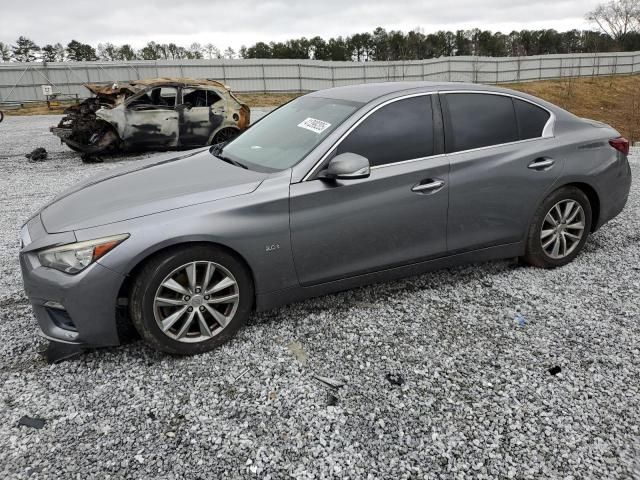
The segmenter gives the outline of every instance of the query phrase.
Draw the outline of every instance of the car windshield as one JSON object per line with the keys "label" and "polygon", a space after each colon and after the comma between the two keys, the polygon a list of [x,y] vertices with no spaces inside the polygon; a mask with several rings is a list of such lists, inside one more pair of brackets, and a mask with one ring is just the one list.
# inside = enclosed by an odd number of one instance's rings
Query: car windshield
{"label": "car windshield", "polygon": [[304,96],[294,100],[276,110],[247,130],[234,140],[216,152],[216,156],[224,158],[248,168],[263,171],[275,171],[287,169],[298,163],[314,148],[363,104],[356,102],[334,99]]}

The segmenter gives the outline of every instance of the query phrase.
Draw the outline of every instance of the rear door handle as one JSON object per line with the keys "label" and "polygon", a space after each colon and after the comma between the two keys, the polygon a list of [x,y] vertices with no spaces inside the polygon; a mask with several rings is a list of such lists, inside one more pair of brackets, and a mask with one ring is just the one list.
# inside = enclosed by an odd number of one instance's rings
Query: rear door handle
{"label": "rear door handle", "polygon": [[529,169],[537,170],[540,171],[547,170],[552,167],[555,163],[555,161],[549,158],[543,158],[538,158],[531,162],[528,166]]}
{"label": "rear door handle", "polygon": [[444,181],[437,179],[427,179],[429,180],[424,180],[418,184],[412,187],[412,191],[418,193],[433,193],[443,187],[445,183]]}

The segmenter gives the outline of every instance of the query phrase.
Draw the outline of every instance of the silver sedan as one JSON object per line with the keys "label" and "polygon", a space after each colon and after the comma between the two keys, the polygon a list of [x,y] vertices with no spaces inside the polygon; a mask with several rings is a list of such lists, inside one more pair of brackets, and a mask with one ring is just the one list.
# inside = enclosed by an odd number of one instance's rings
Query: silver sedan
{"label": "silver sedan", "polygon": [[120,341],[119,325],[131,322],[152,347],[175,354],[194,354],[210,350],[231,338],[253,312],[314,296],[467,262],[518,256],[529,265],[545,268],[561,267],[578,256],[590,234],[618,214],[625,206],[631,182],[627,141],[612,127],[576,116],[538,98],[505,89],[465,84],[404,82],[347,86],[311,93],[276,109],[233,141],[180,154],[165,154],[87,181],[62,194],[40,210],[23,226],[20,258],[25,288],[44,336],[52,340],[91,346],[117,345]]}

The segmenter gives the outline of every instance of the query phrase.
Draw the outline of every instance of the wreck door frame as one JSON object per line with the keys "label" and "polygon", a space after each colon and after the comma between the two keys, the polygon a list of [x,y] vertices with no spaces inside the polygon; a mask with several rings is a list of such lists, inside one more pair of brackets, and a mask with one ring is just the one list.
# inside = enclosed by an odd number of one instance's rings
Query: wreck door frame
{"label": "wreck door frame", "polygon": [[[123,138],[126,148],[134,150],[143,149],[177,149],[179,145],[179,108],[180,90],[174,85],[155,85],[128,99],[123,106],[125,118],[125,124]],[[131,104],[143,96],[157,88],[174,89],[176,97],[175,106],[157,106],[147,109],[138,109],[130,108]]]}
{"label": "wreck door frame", "polygon": [[214,88],[202,86],[185,86],[180,89],[180,95],[181,105],[184,105],[185,90],[201,90],[207,92],[207,96],[212,93],[219,99],[209,106],[194,106],[190,108],[183,108],[179,109],[180,118],[179,121],[179,143],[180,147],[197,147],[207,145],[214,132],[224,124],[226,117],[226,107],[227,103],[225,98],[219,91]]}

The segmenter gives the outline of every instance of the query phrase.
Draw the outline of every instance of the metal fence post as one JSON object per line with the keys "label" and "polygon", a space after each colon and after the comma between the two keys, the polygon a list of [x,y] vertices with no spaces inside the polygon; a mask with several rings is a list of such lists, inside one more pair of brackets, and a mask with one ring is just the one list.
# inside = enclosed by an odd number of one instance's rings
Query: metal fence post
{"label": "metal fence post", "polygon": [[543,60],[541,56],[539,59],[539,74],[538,79],[541,80],[542,78],[542,70]]}
{"label": "metal fence post", "polygon": [[38,92],[38,90],[36,86],[36,82],[35,77],[33,71],[34,73],[35,66],[32,66],[31,70],[30,68],[30,75],[35,95],[34,99],[38,97],[40,92]]}
{"label": "metal fence post", "polygon": [[302,85],[301,65],[301,64],[302,63],[298,62],[298,72],[299,88],[299,92],[301,93],[303,92]]}

